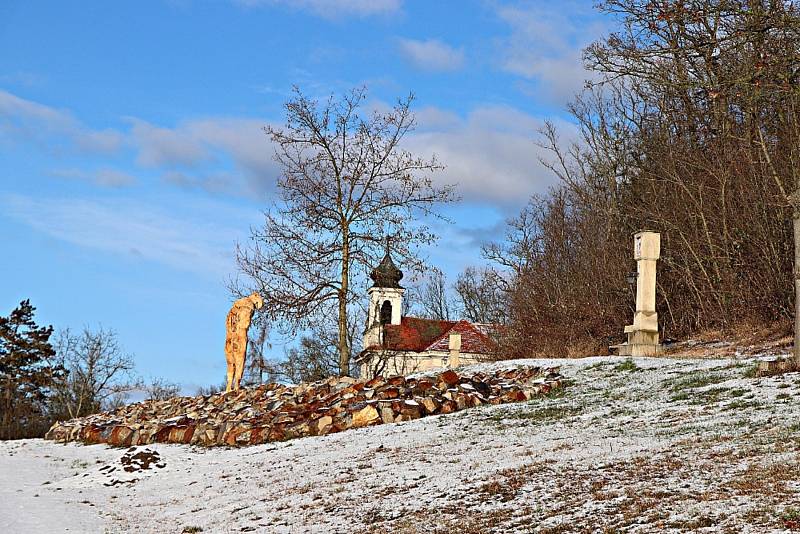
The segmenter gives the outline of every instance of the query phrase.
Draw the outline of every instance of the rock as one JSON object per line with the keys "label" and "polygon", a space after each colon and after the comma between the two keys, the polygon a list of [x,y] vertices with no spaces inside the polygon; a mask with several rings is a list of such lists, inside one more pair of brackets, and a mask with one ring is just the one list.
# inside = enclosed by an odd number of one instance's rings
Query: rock
{"label": "rock", "polygon": [[454,413],[457,409],[457,405],[454,401],[450,400],[445,400],[442,404],[440,409],[440,413],[445,414]]}
{"label": "rock", "polygon": [[381,419],[377,410],[372,406],[367,406],[354,414],[352,418],[351,427],[356,428],[362,427],[377,423]]}
{"label": "rock", "polygon": [[405,377],[398,375],[390,377],[386,379],[386,383],[392,386],[404,386],[405,384]]}
{"label": "rock", "polygon": [[415,403],[413,405],[407,404],[402,408],[401,414],[404,420],[411,420],[420,418],[422,415],[420,408],[420,406]]}
{"label": "rock", "polygon": [[376,389],[385,384],[385,380],[382,376],[378,376],[366,382],[365,384],[365,388]]}
{"label": "rock", "polygon": [[504,403],[521,402],[527,400],[525,395],[522,391],[518,390],[512,390],[505,393],[502,397]]}
{"label": "rock", "polygon": [[439,379],[449,386],[454,386],[460,382],[460,376],[455,371],[451,370],[447,370],[439,375]]}
{"label": "rock", "polygon": [[394,423],[394,411],[389,407],[383,407],[380,411],[381,419],[383,423]]}
{"label": "rock", "polygon": [[333,423],[333,418],[330,416],[323,416],[317,420],[317,433],[320,435],[327,433]]}
{"label": "rock", "polygon": [[428,391],[434,387],[434,382],[428,379],[423,378],[418,381],[414,389],[419,391],[420,393],[424,393]]}
{"label": "rock", "polygon": [[427,414],[434,414],[440,408],[441,404],[435,399],[430,397],[426,397],[421,400],[421,403],[425,410]]}
{"label": "rock", "polygon": [[384,399],[391,399],[398,398],[400,390],[396,387],[388,387],[379,392],[378,397]]}

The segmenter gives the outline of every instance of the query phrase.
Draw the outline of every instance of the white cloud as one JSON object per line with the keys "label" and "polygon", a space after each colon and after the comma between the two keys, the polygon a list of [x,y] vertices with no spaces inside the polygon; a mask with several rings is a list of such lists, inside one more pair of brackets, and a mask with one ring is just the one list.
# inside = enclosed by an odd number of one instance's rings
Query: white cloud
{"label": "white cloud", "polygon": [[184,187],[200,187],[209,191],[251,195],[261,195],[272,187],[279,171],[273,159],[274,151],[268,137],[263,130],[268,121],[246,118],[211,118],[185,121],[172,128],[157,126],[133,118],[132,139],[138,151],[137,162],[145,166],[166,170],[164,178],[167,182]]}
{"label": "white cloud", "polygon": [[[539,156],[550,157],[533,142],[543,122],[515,108],[499,106],[485,106],[474,109],[464,118],[448,110],[434,107],[421,108],[417,113],[419,128],[407,137],[405,147],[419,155],[435,154],[447,168],[436,176],[442,183],[457,183],[459,193],[467,200],[503,206],[523,203],[531,193],[542,192],[553,183],[553,176],[538,162]],[[261,200],[273,189],[280,170],[274,159],[274,148],[263,130],[268,121],[255,118],[235,118],[218,117],[183,121],[173,127],[166,127],[131,118],[132,127],[125,141],[136,150],[136,160],[140,165],[159,171],[163,182],[185,189],[201,189],[211,193],[253,197]],[[50,133],[67,130],[84,137],[95,132],[87,131],[69,113],[0,93],[0,117],[8,116],[9,110],[39,124],[55,125]],[[137,183],[133,175],[102,165],[98,170],[88,171],[71,169],[54,171],[53,174],[66,178],[80,179],[105,187],[121,187]],[[561,123],[566,138],[575,138],[574,125]],[[378,109],[387,105],[376,100],[369,105]]]}
{"label": "white cloud", "polygon": [[402,0],[235,0],[239,4],[249,7],[276,5],[283,5],[298,9],[305,10],[322,17],[330,19],[335,19],[350,16],[357,16],[361,17],[392,14],[401,10]]}
{"label": "white cloud", "polygon": [[85,171],[77,169],[57,169],[51,172],[51,174],[62,178],[75,179],[89,182],[102,187],[118,188],[133,185],[137,182],[135,177],[127,173],[111,168],[101,168],[94,171]]}
{"label": "white cloud", "polygon": [[[233,253],[235,240],[245,238],[244,233],[250,224],[257,220],[257,214],[249,213],[249,219],[238,209],[218,203],[182,203],[185,213],[178,213],[173,205],[161,208],[152,203],[118,199],[107,200],[31,197],[19,195],[0,196],[0,210],[3,214],[23,223],[40,232],[65,242],[90,249],[113,253],[137,260],[142,259],[159,263],[181,270],[222,277],[235,271]],[[217,221],[230,221],[229,225]]]}
{"label": "white cloud", "polygon": [[73,148],[89,152],[109,153],[117,151],[122,145],[123,137],[119,132],[112,130],[94,130],[87,127],[75,118],[71,113],[21,98],[15,95],[0,89],[0,139],[5,138],[9,141],[17,142],[23,139],[31,139],[49,149],[59,148],[64,141]]}
{"label": "white cloud", "polygon": [[210,155],[200,140],[195,139],[191,136],[172,129],[158,127],[138,119],[131,119],[133,123],[132,138],[138,149],[137,162],[141,165],[154,168],[163,167],[185,166],[194,167],[206,162],[210,159]]}
{"label": "white cloud", "polygon": [[503,69],[528,79],[538,81],[541,85],[541,94],[554,102],[561,104],[571,99],[573,95],[581,90],[586,80],[592,79],[595,75],[583,68],[582,50],[606,31],[605,23],[594,14],[586,2],[565,1],[557,3],[535,3],[522,7],[503,6],[498,9],[497,15],[512,28],[509,37],[502,41],[501,64]]}
{"label": "white cloud", "polygon": [[98,185],[108,187],[120,187],[132,185],[136,183],[136,178],[131,175],[124,172],[109,168],[101,168],[94,173],[94,182]]}
{"label": "white cloud", "polygon": [[[414,111],[415,118],[419,126],[428,130],[446,130],[459,128],[462,123],[462,119],[454,112],[431,106],[429,106]],[[384,103],[382,108],[376,107],[376,109],[384,109],[387,111],[392,108]]]}
{"label": "white cloud", "polygon": [[222,172],[210,173],[186,173],[179,171],[167,171],[161,177],[163,181],[175,186],[186,189],[201,189],[213,194],[246,194],[246,192],[241,190],[241,185],[236,176],[229,173]]}
{"label": "white cloud", "polygon": [[[419,129],[407,137],[404,147],[419,155],[436,154],[437,158],[447,169],[437,174],[437,181],[455,184],[458,192],[465,200],[504,206],[516,206],[525,202],[531,194],[543,192],[555,182],[555,177],[540,163],[539,158],[551,159],[551,155],[536,145],[535,141],[543,122],[515,108],[500,106],[488,106],[475,109],[467,117],[456,122],[441,122],[443,112],[429,108],[418,113]],[[565,122],[557,122],[559,129],[563,132],[565,141],[576,137],[575,126]],[[436,120],[432,123],[426,119],[431,116]]]}
{"label": "white cloud", "polygon": [[[538,162],[540,155],[550,160],[550,155],[534,143],[544,122],[515,108],[502,106],[485,106],[474,109],[465,119],[446,109],[428,107],[417,110],[418,129],[406,138],[405,147],[418,155],[435,155],[447,168],[436,176],[443,183],[456,183],[459,192],[466,200],[504,206],[523,204],[531,193],[543,192],[554,183],[554,176]],[[268,122],[255,119],[233,119],[215,118],[187,121],[171,129],[152,126],[140,127],[135,137],[140,151],[140,161],[149,162],[163,170],[163,181],[182,188],[198,188],[213,193],[240,194],[262,196],[272,187],[280,171],[273,159],[274,150],[261,128]],[[566,140],[576,137],[575,128],[571,123],[558,122]],[[368,107],[376,109],[388,108],[384,102],[372,101]],[[232,170],[220,165],[222,159],[230,159],[236,167]]]}
{"label": "white cloud", "polygon": [[400,50],[405,58],[418,68],[431,71],[453,71],[462,68],[464,64],[464,54],[462,49],[456,49],[440,41],[432,39],[423,41],[407,39],[401,39],[399,43]]}

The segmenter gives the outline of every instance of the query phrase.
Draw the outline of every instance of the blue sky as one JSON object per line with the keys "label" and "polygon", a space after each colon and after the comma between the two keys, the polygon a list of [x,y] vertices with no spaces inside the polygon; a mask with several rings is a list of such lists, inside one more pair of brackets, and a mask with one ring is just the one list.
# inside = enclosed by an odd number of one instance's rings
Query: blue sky
{"label": "blue sky", "polygon": [[580,62],[581,49],[608,30],[608,21],[592,10],[591,0],[529,2],[361,0],[185,0],[134,2],[47,2],[8,0],[0,3],[0,220],[5,261],[0,264],[0,314],[7,314],[21,299],[31,298],[40,321],[58,328],[112,327],[144,376],[161,376],[192,390],[198,385],[219,383],[224,374],[224,318],[232,299],[225,282],[236,273],[233,244],[245,241],[271,198],[278,171],[262,126],[283,123],[282,106],[295,84],[308,95],[322,98],[366,84],[371,106],[382,106],[414,91],[419,128],[406,141],[406,148],[425,156],[434,153],[447,167],[436,180],[457,184],[463,201],[446,209],[456,223],[438,227],[441,245],[423,252],[452,278],[467,265],[480,263],[480,241],[501,236],[503,220],[514,215],[531,194],[545,191],[555,180],[537,161],[542,152],[533,142],[544,119],[554,121],[568,138],[575,133],[563,107],[588,76]]}

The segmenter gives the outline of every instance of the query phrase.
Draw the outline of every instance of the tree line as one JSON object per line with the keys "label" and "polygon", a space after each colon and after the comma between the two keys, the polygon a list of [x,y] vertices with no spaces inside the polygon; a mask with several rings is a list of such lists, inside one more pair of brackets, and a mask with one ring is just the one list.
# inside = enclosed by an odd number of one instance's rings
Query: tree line
{"label": "tree line", "polygon": [[554,126],[545,126],[540,141],[553,157],[544,162],[561,181],[548,195],[534,197],[509,227],[506,243],[485,248],[485,256],[511,268],[509,350],[518,355],[531,351],[554,354],[566,346],[581,354],[597,352],[618,339],[633,310],[624,275],[634,267],[631,259],[632,233],[644,229],[662,232],[662,254],[658,274],[658,305],[664,336],[681,337],[705,329],[727,329],[743,322],[765,323],[782,322],[789,332],[796,305],[793,278],[800,212],[794,195],[799,179],[798,76],[800,69],[800,13],[796,2],[749,0],[704,0],[682,1],[607,0],[598,7],[620,22],[620,28],[584,51],[585,63],[598,77],[569,107],[581,137],[565,149]]}
{"label": "tree line", "polygon": [[0,317],[0,439],[12,439],[42,436],[53,422],[88,415],[103,410],[113,409],[126,403],[133,392],[139,392],[144,398],[163,399],[175,396],[180,390],[179,386],[159,378],[146,382],[136,375],[133,356],[121,347],[114,331],[103,327],[93,330],[87,327],[78,333],[65,329],[55,333],[52,326],[39,326],[34,319],[35,307],[25,299],[7,317]]}

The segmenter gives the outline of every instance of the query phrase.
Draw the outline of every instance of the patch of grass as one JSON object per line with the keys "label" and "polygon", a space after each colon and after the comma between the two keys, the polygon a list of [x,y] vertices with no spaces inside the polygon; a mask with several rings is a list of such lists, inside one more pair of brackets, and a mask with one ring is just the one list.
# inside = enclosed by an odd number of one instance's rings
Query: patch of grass
{"label": "patch of grass", "polygon": [[698,388],[725,381],[728,378],[723,375],[716,373],[704,371],[695,371],[675,380],[671,388],[672,392],[678,393],[685,390]]}
{"label": "patch of grass", "polygon": [[191,534],[203,532],[203,528],[198,526],[188,526],[183,528],[182,533],[183,534]]}
{"label": "patch of grass", "polygon": [[618,417],[634,415],[636,413],[632,410],[627,408],[615,408],[608,413],[608,417]]}
{"label": "patch of grass", "polygon": [[609,361],[606,361],[602,362],[598,362],[594,364],[588,366],[583,369],[587,371],[600,369],[604,367],[609,366],[613,364],[614,363]]}
{"label": "patch of grass", "polygon": [[732,398],[736,398],[741,397],[745,395],[750,391],[742,388],[736,388],[734,389],[728,390],[728,396]]}
{"label": "patch of grass", "polygon": [[726,411],[733,410],[740,410],[759,407],[763,404],[756,401],[751,401],[740,399],[742,400],[736,400],[724,406],[722,409]]}
{"label": "patch of grass", "polygon": [[701,391],[695,391],[693,386],[690,384],[698,384],[705,385],[705,380],[698,380],[694,379],[678,386],[677,383],[671,390],[676,393],[670,397],[670,402],[689,401],[694,405],[700,405],[719,402],[726,393],[735,398],[739,397],[747,393],[747,390],[740,389],[736,390],[731,390],[721,387],[716,387]]}
{"label": "patch of grass", "polygon": [[[606,400],[611,401],[618,401],[622,400],[626,398],[626,393],[623,391],[616,390],[618,391],[610,391],[606,392],[603,396]],[[610,405],[612,404],[607,404]]]}
{"label": "patch of grass", "polygon": [[792,397],[790,394],[786,393],[779,393],[776,397],[777,400],[789,401]]}
{"label": "patch of grass", "polygon": [[538,399],[529,402],[521,406],[519,405],[515,408],[494,410],[488,419],[496,422],[500,422],[504,420],[511,420],[528,421],[534,423],[541,423],[558,420],[576,415],[580,413],[584,410],[584,406],[572,403],[560,402],[547,403],[543,401],[546,399],[562,399],[565,395],[563,390],[559,388]]}
{"label": "patch of grass", "polygon": [[791,530],[797,530],[800,526],[800,510],[790,507],[785,509],[780,515],[780,518],[783,523],[784,527]]}
{"label": "patch of grass", "polygon": [[798,464],[790,462],[777,462],[770,464],[766,464],[759,462],[753,462],[741,474],[729,483],[730,487],[742,495],[756,495],[760,497],[769,496],[775,497],[791,495],[793,491],[788,484],[797,482],[798,476]]}
{"label": "patch of grass", "polygon": [[722,394],[728,391],[727,389],[723,388],[709,388],[711,389],[696,392],[692,397],[691,404],[702,404],[713,403],[719,401]]}
{"label": "patch of grass", "polygon": [[684,391],[672,396],[669,401],[676,402],[688,400],[692,397],[691,396],[689,392]]}
{"label": "patch of grass", "polygon": [[758,364],[756,363],[751,365],[750,365],[745,371],[743,375],[745,378],[754,378],[758,377]]}
{"label": "patch of grass", "polygon": [[668,525],[671,527],[686,530],[695,530],[701,528],[716,526],[716,521],[712,517],[704,515],[700,517],[671,523]]}
{"label": "patch of grass", "polygon": [[636,372],[644,370],[637,366],[634,361],[630,357],[614,367],[614,372]]}
{"label": "patch of grass", "polygon": [[539,397],[541,399],[559,399],[565,397],[566,393],[565,388],[573,384],[575,382],[567,379],[563,381],[560,387],[552,389],[545,394]]}

